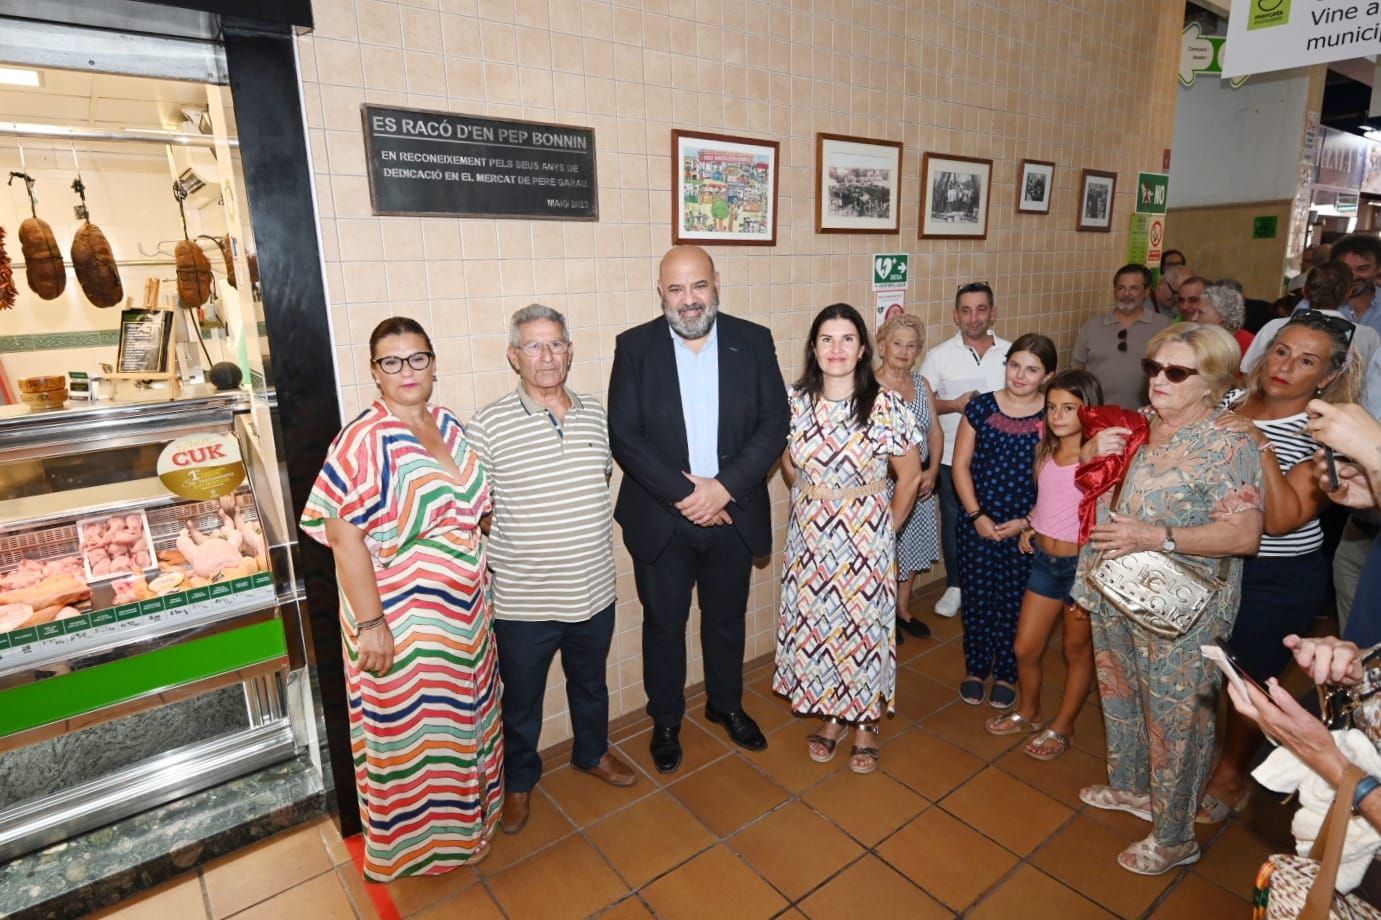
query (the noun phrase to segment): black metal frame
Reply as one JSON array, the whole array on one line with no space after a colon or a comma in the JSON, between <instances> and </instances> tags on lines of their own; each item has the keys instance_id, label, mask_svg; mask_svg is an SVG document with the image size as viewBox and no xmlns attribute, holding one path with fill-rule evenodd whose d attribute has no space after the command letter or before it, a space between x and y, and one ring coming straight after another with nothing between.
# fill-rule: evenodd
<instances>
[{"instance_id":1,"label":"black metal frame","mask_svg":"<svg viewBox=\"0 0 1381 920\"><path fill-rule=\"evenodd\" d=\"M235 108L244 180L256 243L271 356L265 370L276 391L283 450L294 520L299 517L330 443L341 427L322 265L293 33L289 26L228 17L222 21L230 88ZM311 540L301 540L299 573L305 585L309 642L326 731L327 782L335 787L329 797L344 837L361 830L350 741L334 564L330 551Z\"/></svg>"}]
</instances>

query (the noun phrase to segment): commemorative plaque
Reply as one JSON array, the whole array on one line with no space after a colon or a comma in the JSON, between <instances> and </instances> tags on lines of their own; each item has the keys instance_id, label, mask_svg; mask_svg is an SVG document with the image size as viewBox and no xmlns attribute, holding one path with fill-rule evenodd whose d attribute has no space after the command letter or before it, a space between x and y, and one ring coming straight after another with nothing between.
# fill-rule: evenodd
<instances>
[{"instance_id":1,"label":"commemorative plaque","mask_svg":"<svg viewBox=\"0 0 1381 920\"><path fill-rule=\"evenodd\" d=\"M368 173L374 213L382 215L598 220L594 130L589 128L368 105L362 107Z\"/></svg>"}]
</instances>

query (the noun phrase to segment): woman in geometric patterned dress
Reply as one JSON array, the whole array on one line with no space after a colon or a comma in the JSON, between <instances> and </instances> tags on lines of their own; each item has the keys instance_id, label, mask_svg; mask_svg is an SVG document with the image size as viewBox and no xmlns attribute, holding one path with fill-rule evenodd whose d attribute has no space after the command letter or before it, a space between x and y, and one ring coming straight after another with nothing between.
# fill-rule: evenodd
<instances>
[{"instance_id":1,"label":"woman in geometric patterned dress","mask_svg":"<svg viewBox=\"0 0 1381 920\"><path fill-rule=\"evenodd\" d=\"M340 594L352 747L365 844L364 875L370 881L389 881L403 876L439 874L483 859L498 821L503 792L500 687L486 593L485 556L478 522L492 507L485 473L453 412L429 403L435 376L435 358L429 338L416 321L396 316L381 323L371 335L371 371L381 396L335 438L300 521L305 533L333 549Z\"/></svg>"},{"instance_id":2,"label":"woman in geometric patterned dress","mask_svg":"<svg viewBox=\"0 0 1381 920\"><path fill-rule=\"evenodd\" d=\"M825 722L807 739L809 756L819 763L831 759L850 722L857 725L849 768L858 774L874 771L879 755L878 720L893 710L895 693L896 529L915 502L921 472L917 444L923 434L898 394L880 388L874 375L866 327L860 315L848 304L834 304L817 315L807 340L804 373L788 392L792 423L782 464L791 492L773 689L789 698L794 713L820 715ZM889 468L896 478L894 494L888 499Z\"/></svg>"},{"instance_id":3,"label":"woman in geometric patterned dress","mask_svg":"<svg viewBox=\"0 0 1381 920\"><path fill-rule=\"evenodd\" d=\"M900 395L916 419L923 436L917 444L923 469L916 503L899 531L897 553L897 642L902 643L905 632L917 638L929 638L930 630L920 619L911 615L909 606L916 573L929 570L941 557L935 490L939 469L938 463L927 464L932 456L938 456L943 446L943 433L934 420L934 395L924 377L912 369L925 348L925 326L912 314L899 314L887 320L878 331L876 342L880 362L876 372L879 385Z\"/></svg>"}]
</instances>

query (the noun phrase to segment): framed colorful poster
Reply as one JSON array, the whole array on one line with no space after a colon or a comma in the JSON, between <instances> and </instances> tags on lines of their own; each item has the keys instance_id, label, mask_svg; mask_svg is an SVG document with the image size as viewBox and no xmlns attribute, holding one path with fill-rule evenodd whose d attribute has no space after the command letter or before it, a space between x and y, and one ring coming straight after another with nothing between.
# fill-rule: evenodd
<instances>
[{"instance_id":1,"label":"framed colorful poster","mask_svg":"<svg viewBox=\"0 0 1381 920\"><path fill-rule=\"evenodd\" d=\"M919 221L919 237L935 239L987 239L992 162L988 159L926 153L923 158L921 207Z\"/></svg>"},{"instance_id":2,"label":"framed colorful poster","mask_svg":"<svg viewBox=\"0 0 1381 920\"><path fill-rule=\"evenodd\" d=\"M895 233L899 232L902 143L836 134L817 133L816 168L816 233Z\"/></svg>"},{"instance_id":3,"label":"framed colorful poster","mask_svg":"<svg viewBox=\"0 0 1381 920\"><path fill-rule=\"evenodd\" d=\"M1114 173L1088 169L1083 169L1082 175L1077 231L1111 232L1111 220L1117 175Z\"/></svg>"},{"instance_id":4,"label":"framed colorful poster","mask_svg":"<svg viewBox=\"0 0 1381 920\"><path fill-rule=\"evenodd\" d=\"M1052 162L1023 159L1018 179L1017 212L1022 213L1049 214L1053 195L1053 174L1056 164Z\"/></svg>"},{"instance_id":5,"label":"framed colorful poster","mask_svg":"<svg viewBox=\"0 0 1381 920\"><path fill-rule=\"evenodd\" d=\"M771 246L776 244L778 169L779 143L674 129L671 134L673 242Z\"/></svg>"}]
</instances>

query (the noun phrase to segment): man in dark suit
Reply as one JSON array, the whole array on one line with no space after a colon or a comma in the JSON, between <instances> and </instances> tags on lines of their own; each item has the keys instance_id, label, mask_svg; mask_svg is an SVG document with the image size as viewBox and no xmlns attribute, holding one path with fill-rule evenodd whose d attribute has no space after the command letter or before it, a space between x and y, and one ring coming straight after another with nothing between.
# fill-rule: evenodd
<instances>
[{"instance_id":1,"label":"man in dark suit","mask_svg":"<svg viewBox=\"0 0 1381 920\"><path fill-rule=\"evenodd\" d=\"M765 736L742 708L742 670L749 577L753 558L771 554L772 530L766 476L783 451L790 421L785 390L770 331L759 325L718 313L719 277L707 252L695 246L676 246L661 261L658 285L664 315L618 335L609 393L609 422L612 453L625 473L614 513L633 559L637 591L644 610L643 637L644 684L654 722L651 751L659 772L674 772L682 761L678 730L685 710L686 630L692 587L699 591L708 721L723 725L732 741L752 751L766 748Z\"/></svg>"}]
</instances>

